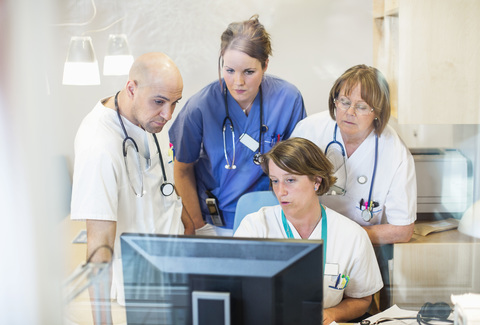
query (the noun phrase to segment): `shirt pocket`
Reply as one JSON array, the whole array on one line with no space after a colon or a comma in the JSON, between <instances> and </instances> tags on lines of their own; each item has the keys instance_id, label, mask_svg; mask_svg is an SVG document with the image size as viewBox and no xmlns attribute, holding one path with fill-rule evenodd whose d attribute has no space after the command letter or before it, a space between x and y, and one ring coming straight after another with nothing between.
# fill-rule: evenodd
<instances>
[{"instance_id":1,"label":"shirt pocket","mask_svg":"<svg viewBox=\"0 0 480 325\"><path fill-rule=\"evenodd\" d=\"M273 131L275 130L269 130L263 134L263 151L261 152L267 152L277 143L283 140L284 138L284 133L278 133Z\"/></svg>"},{"instance_id":2,"label":"shirt pocket","mask_svg":"<svg viewBox=\"0 0 480 325\"><path fill-rule=\"evenodd\" d=\"M336 276L324 276L324 308L328 308L333 307L337 305L342 301L345 289L345 288L340 289L336 288L335 289L336 280Z\"/></svg>"},{"instance_id":3,"label":"shirt pocket","mask_svg":"<svg viewBox=\"0 0 480 325\"><path fill-rule=\"evenodd\" d=\"M369 221L365 221L362 216L362 213L365 209L365 202L368 200L370 188L370 182L367 182L368 186L356 184L353 187L350 183L346 188L350 188L347 192L345 196L350 202L349 204L355 205L355 209L350 209L351 212L353 212L353 216L349 217L354 219L358 223L363 226L373 225L376 224L380 224L383 213L383 206L380 201L376 194L375 190L373 191L372 198L373 201L379 203L378 207L373 207L372 211L372 217ZM363 202L362 206L359 205Z\"/></svg>"}]
</instances>

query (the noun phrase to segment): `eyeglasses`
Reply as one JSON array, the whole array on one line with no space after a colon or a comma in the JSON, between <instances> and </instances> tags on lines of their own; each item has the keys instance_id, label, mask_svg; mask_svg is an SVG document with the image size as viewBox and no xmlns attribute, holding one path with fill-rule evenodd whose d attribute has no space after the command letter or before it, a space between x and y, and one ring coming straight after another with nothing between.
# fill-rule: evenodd
<instances>
[{"instance_id":1,"label":"eyeglasses","mask_svg":"<svg viewBox=\"0 0 480 325\"><path fill-rule=\"evenodd\" d=\"M342 96L337 99L334 99L334 102L337 109L341 109L342 111L346 111L350 109L353 105L351 101L347 98ZM365 104L358 104L354 106L353 107L356 115L362 116L369 115L372 111L373 113L373 108Z\"/></svg>"}]
</instances>

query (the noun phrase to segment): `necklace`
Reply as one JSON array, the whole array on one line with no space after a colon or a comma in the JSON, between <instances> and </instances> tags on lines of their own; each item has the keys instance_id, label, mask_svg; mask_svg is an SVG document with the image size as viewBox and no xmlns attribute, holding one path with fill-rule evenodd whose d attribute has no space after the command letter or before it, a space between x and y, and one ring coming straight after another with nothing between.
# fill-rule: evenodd
<instances>
[{"instance_id":1,"label":"necklace","mask_svg":"<svg viewBox=\"0 0 480 325\"><path fill-rule=\"evenodd\" d=\"M312 229L306 238L308 239L313 232L317 226L321 218L321 214L320 214L317 219Z\"/></svg>"},{"instance_id":2,"label":"necklace","mask_svg":"<svg viewBox=\"0 0 480 325\"><path fill-rule=\"evenodd\" d=\"M316 221L314 226L307 237L306 236L307 240L313 232L317 226L321 218L324 217L322 223L322 236L324 231L323 227L324 225L326 229L326 213L322 205L320 205L321 209L321 213L318 217ZM281 213L282 217L282 221L285 231L287 235L287 238L294 238L294 236L288 223L284 213L282 209ZM300 234L298 230L296 231Z\"/></svg>"},{"instance_id":3,"label":"necklace","mask_svg":"<svg viewBox=\"0 0 480 325\"><path fill-rule=\"evenodd\" d=\"M249 108L250 109L252 105L255 100L255 97L250 104L244 109L242 109L246 116L248 116L249 112Z\"/></svg>"}]
</instances>

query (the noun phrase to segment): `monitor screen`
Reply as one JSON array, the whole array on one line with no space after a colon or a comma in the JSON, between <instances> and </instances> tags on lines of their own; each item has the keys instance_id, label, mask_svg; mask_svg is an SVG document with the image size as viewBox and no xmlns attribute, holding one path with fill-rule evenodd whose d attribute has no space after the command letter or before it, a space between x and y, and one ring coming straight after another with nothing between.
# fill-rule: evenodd
<instances>
[{"instance_id":1,"label":"monitor screen","mask_svg":"<svg viewBox=\"0 0 480 325\"><path fill-rule=\"evenodd\" d=\"M181 236L134 234L124 233L121 237L122 258L127 320L127 324L196 324L201 325L272 324L321 324L323 319L323 242L319 240L254 239L223 237Z\"/></svg>"}]
</instances>

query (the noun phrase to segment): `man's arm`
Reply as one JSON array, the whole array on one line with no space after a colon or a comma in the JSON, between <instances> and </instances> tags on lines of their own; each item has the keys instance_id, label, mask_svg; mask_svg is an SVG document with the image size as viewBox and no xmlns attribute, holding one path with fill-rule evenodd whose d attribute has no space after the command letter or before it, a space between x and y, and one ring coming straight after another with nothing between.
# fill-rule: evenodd
<instances>
[{"instance_id":1,"label":"man's arm","mask_svg":"<svg viewBox=\"0 0 480 325\"><path fill-rule=\"evenodd\" d=\"M86 220L87 234L87 260L93 263L104 263L112 261L112 253L114 246L116 231L116 222L112 221L94 220ZM97 318L100 314L100 324L110 324L112 320L110 302L110 292L112 280L111 272L106 283L100 283L99 301L95 301L94 287L89 288L90 297L94 322L97 324ZM111 251L108 247L112 249Z\"/></svg>"},{"instance_id":2,"label":"man's arm","mask_svg":"<svg viewBox=\"0 0 480 325\"><path fill-rule=\"evenodd\" d=\"M345 296L343 300L339 304L335 306L330 308L324 309L323 319L323 325L328 325L334 321L338 323L344 323L350 321L363 315L367 312L370 306L372 300L372 296L369 296L361 298L352 298Z\"/></svg>"},{"instance_id":3,"label":"man's arm","mask_svg":"<svg viewBox=\"0 0 480 325\"><path fill-rule=\"evenodd\" d=\"M199 229L205 225L205 221L203 219L199 202L196 184L195 174L194 167L194 163L183 163L175 160L174 167L174 177L177 190L179 195L182 199L182 202L188 214L193 222L195 229Z\"/></svg>"},{"instance_id":4,"label":"man's arm","mask_svg":"<svg viewBox=\"0 0 480 325\"><path fill-rule=\"evenodd\" d=\"M408 242L411 238L413 234L414 230L414 223L404 226L400 226L388 224L383 224L368 226L363 227L367 232L372 244L390 244L404 242Z\"/></svg>"}]
</instances>

